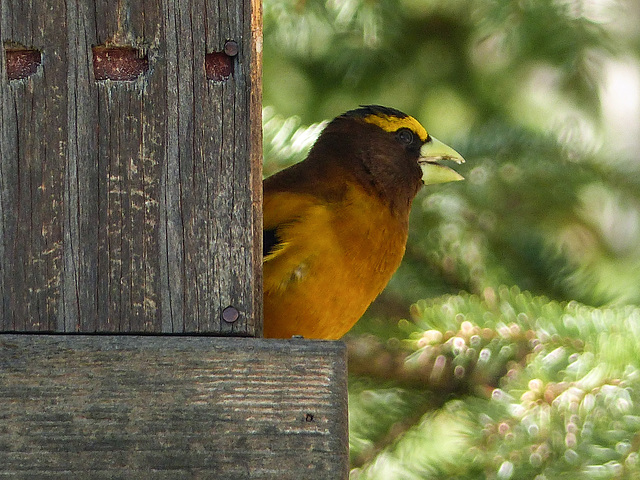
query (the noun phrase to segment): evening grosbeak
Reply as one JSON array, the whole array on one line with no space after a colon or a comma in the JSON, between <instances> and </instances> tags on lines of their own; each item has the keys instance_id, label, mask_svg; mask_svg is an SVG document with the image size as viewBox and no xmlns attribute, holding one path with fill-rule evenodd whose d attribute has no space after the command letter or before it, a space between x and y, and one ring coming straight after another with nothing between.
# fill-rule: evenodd
<instances>
[{"instance_id":1,"label":"evening grosbeak","mask_svg":"<svg viewBox=\"0 0 640 480\"><path fill-rule=\"evenodd\" d=\"M464 161L460 154L432 137L417 120L395 109L373 105L355 109L337 117L327 125L304 160L264 180L263 270L264 274L264 337L287 338L298 334L306 338L338 339L352 327L386 285L402 260L408 236L409 213L413 199L423 185L462 180L463 176L438 162L443 160Z\"/></svg>"}]
</instances>

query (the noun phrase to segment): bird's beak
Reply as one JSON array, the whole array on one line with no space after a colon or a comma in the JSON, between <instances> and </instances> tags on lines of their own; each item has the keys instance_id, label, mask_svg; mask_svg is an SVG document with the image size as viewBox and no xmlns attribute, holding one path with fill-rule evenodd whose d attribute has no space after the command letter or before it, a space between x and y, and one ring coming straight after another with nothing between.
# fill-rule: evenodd
<instances>
[{"instance_id":1,"label":"bird's beak","mask_svg":"<svg viewBox=\"0 0 640 480\"><path fill-rule=\"evenodd\" d=\"M457 152L450 147L444 144L431 136L430 140L421 146L420 155L418 162L422 170L422 179L424 184L427 185L463 180L465 178L452 169L437 162L444 160L450 160L459 164L464 163L463 157Z\"/></svg>"}]
</instances>

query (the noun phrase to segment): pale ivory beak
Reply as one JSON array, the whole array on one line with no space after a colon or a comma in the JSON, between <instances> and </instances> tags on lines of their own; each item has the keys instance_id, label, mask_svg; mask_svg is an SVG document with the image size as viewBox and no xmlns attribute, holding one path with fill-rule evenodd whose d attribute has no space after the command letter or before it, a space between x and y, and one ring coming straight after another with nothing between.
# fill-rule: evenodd
<instances>
[{"instance_id":1,"label":"pale ivory beak","mask_svg":"<svg viewBox=\"0 0 640 480\"><path fill-rule=\"evenodd\" d=\"M464 163L463 157L453 149L433 137L429 137L429 140L421 148L418 162L422 170L422 179L424 184L428 185L462 180L465 178L452 169L437 162L445 160L453 161L459 164Z\"/></svg>"}]
</instances>

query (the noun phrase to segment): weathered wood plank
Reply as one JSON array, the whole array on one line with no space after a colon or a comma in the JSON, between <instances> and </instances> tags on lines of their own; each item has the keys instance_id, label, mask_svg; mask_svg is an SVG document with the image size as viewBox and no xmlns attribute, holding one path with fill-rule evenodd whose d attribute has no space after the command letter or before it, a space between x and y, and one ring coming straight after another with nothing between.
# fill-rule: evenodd
<instances>
[{"instance_id":1,"label":"weathered wood plank","mask_svg":"<svg viewBox=\"0 0 640 480\"><path fill-rule=\"evenodd\" d=\"M0 478L149 478L294 479L335 480L348 478L346 359L344 343L299 340L283 341L189 337L14 335L0 335Z\"/></svg>"},{"instance_id":2,"label":"weathered wood plank","mask_svg":"<svg viewBox=\"0 0 640 480\"><path fill-rule=\"evenodd\" d=\"M53 0L0 0L0 154L0 331L129 332L206 333L253 336L261 333L261 184L260 61L261 9L258 0L118 0L72 0L62 3ZM92 47L102 45L131 47L147 58L148 70L135 81L95 81ZM34 48L42 53L42 65L30 77L10 81L5 70L5 48ZM205 53L222 51L228 39L238 42L239 52L233 59L233 74L224 81L206 80ZM230 305L240 312L237 322L222 322L221 312Z\"/></svg>"},{"instance_id":3,"label":"weathered wood plank","mask_svg":"<svg viewBox=\"0 0 640 480\"><path fill-rule=\"evenodd\" d=\"M41 55L41 64L35 75L40 83L38 88L26 80L15 80L8 86L3 47L0 62L0 115L1 120L0 149L0 273L1 317L14 329L50 330L56 326L56 313L59 308L60 271L62 251L61 231L62 211L61 191L64 175L62 146L67 137L57 128L67 113L58 100L63 93L55 79L66 74L66 49L57 48L55 40L59 34L55 33L56 25L64 21L64 10L57 9L32 19L28 26L24 24L27 5L20 1L15 15L10 17L3 15L8 2L3 0L0 12L0 38L5 48L31 48L38 44L52 44L46 55ZM29 125L25 130L19 125Z\"/></svg>"}]
</instances>

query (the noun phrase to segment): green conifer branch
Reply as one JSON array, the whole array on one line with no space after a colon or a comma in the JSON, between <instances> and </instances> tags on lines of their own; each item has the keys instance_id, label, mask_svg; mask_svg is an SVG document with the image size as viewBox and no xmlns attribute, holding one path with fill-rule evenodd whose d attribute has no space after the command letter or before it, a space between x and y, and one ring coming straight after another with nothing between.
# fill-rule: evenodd
<instances>
[{"instance_id":1,"label":"green conifer branch","mask_svg":"<svg viewBox=\"0 0 640 480\"><path fill-rule=\"evenodd\" d=\"M403 322L402 328L407 332L405 340L382 342L368 336L349 340L350 366L354 375L374 378L388 387L392 381L413 394L405 398L421 406L412 410L423 416L406 416L389 423L386 435L379 435L369 446L370 458L385 457L389 463L406 449L422 449L413 440L417 432L455 404L457 413L449 420L465 431L466 448L456 453L458 460L447 467L435 460L426 470L440 469L443 476L425 476L419 478L473 478L472 472L480 472L488 478L632 478L640 472L640 307L593 308L575 302L561 303L512 288L503 287L497 290L487 289L482 296L463 294L417 303L413 309L413 323ZM374 468L375 462L364 462L358 472L364 479ZM416 401L419 389L424 392L424 400ZM424 451L425 458L436 453ZM453 402L451 394L460 399ZM358 441L358 431L353 440Z\"/></svg>"}]
</instances>

